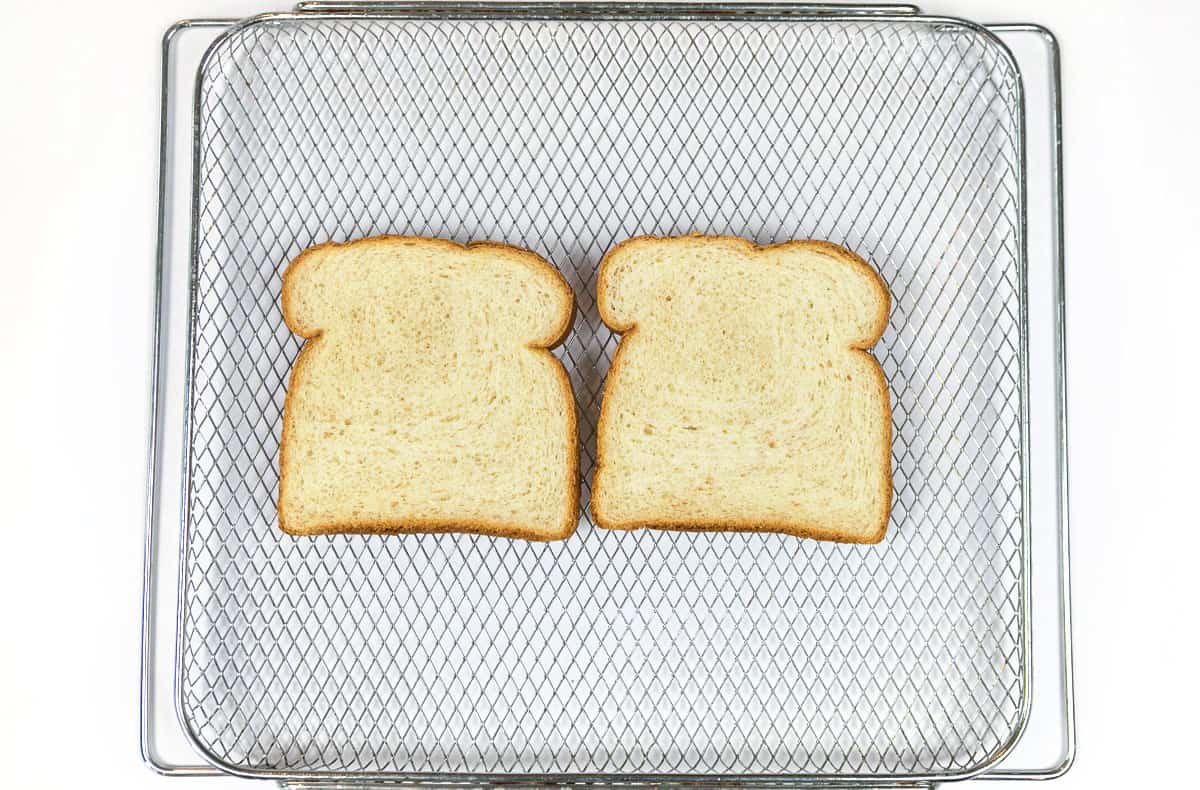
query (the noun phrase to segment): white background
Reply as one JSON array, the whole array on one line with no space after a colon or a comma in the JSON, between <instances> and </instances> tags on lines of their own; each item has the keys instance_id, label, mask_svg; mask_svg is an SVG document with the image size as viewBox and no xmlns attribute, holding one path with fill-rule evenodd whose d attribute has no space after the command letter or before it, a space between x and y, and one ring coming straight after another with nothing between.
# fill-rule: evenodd
<instances>
[{"instance_id":1,"label":"white background","mask_svg":"<svg viewBox=\"0 0 1200 790\"><path fill-rule=\"evenodd\" d=\"M19 1L0 13L0 228L6 243L0 255L0 731L0 787L237 787L238 780L164 779L139 763L136 740L139 594L155 220L160 34L174 19L192 16L240 16L284 6L231 0L105 3ZM1054 788L1182 786L1195 749L1200 526L1200 428L1196 342L1200 288L1200 5L1187 2L954 2L923 3L924 9L988 22L1037 21L1055 30L1063 47L1071 465L1079 751L1076 767Z\"/></svg>"}]
</instances>

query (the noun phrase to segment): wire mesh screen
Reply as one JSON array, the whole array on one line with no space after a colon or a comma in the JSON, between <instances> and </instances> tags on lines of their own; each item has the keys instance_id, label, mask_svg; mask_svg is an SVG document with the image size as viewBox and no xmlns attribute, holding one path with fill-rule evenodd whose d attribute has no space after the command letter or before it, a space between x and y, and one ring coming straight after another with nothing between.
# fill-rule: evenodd
<instances>
[{"instance_id":1,"label":"wire mesh screen","mask_svg":"<svg viewBox=\"0 0 1200 790\"><path fill-rule=\"evenodd\" d=\"M284 16L239 27L215 47L200 78L188 509L179 683L182 714L196 741L219 763L242 771L737 774L954 774L977 767L1005 746L1019 726L1023 697L1021 379L1021 223L1019 78L992 40L966 27L922 21L308 19ZM879 546L843 546L768 534L618 533L595 529L586 514L601 388L617 339L601 323L594 303L596 267L606 249L633 235L695 232L738 235L763 243L799 238L832 239L873 262L895 297L889 327L874 351L888 378L893 409L895 502L887 539ZM277 457L286 376L301 344L284 326L279 306L281 270L311 244L382 233L502 241L532 249L560 267L578 296L574 330L560 350L578 403L585 512L573 538L549 544L455 535L288 537L276 525Z\"/></svg>"}]
</instances>

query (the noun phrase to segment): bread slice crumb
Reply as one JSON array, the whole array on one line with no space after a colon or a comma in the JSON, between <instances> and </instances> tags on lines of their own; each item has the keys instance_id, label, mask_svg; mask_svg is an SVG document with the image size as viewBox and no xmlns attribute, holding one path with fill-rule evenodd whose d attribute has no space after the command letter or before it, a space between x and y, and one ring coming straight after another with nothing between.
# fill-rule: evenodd
<instances>
[{"instance_id":1,"label":"bread slice crumb","mask_svg":"<svg viewBox=\"0 0 1200 790\"><path fill-rule=\"evenodd\" d=\"M574 400L566 371L549 350L566 336L573 316L573 294L558 270L532 252L488 241L464 246L445 240L381 235L344 244L326 243L306 250L290 263L283 276L282 311L289 329L307 340L291 371L283 414L278 509L280 527L289 534L463 532L535 540L559 540L572 534L578 521L578 451Z\"/></svg>"},{"instance_id":2,"label":"bread slice crumb","mask_svg":"<svg viewBox=\"0 0 1200 790\"><path fill-rule=\"evenodd\" d=\"M886 382L878 362L866 350L881 337L889 317L890 293L872 266L842 247L823 241L793 241L761 248L740 238L694 236L673 238L639 237L618 245L601 261L597 297L602 320L622 337L606 381L599 422L591 510L597 525L611 529L727 530L773 532L850 543L877 543L885 536L891 505L891 416Z\"/></svg>"}]
</instances>

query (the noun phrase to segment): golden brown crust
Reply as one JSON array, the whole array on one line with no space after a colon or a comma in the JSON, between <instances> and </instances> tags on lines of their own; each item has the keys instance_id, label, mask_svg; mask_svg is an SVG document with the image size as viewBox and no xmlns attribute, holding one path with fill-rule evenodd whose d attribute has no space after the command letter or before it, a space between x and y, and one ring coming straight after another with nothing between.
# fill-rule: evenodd
<instances>
[{"instance_id":1,"label":"golden brown crust","mask_svg":"<svg viewBox=\"0 0 1200 790\"><path fill-rule=\"evenodd\" d=\"M655 529L685 532L705 532L728 531L773 534L781 534L847 544L876 544L882 540L884 532L861 539L851 538L823 526L808 523L755 521L732 519L715 519L694 523L687 523L664 520L643 519L635 523L619 524L604 523L597 517L597 525L603 528L618 531L632 531L640 529Z\"/></svg>"},{"instance_id":2,"label":"golden brown crust","mask_svg":"<svg viewBox=\"0 0 1200 790\"><path fill-rule=\"evenodd\" d=\"M618 376L624 350L637 331L636 322L618 322L607 308L608 273L613 260L629 247L638 244L683 239L730 245L743 252L759 253L771 250L816 249L865 273L878 291L880 307L868 337L849 348L867 357L875 374L885 414L882 422L886 433L881 461L884 509L874 532L860 539L849 539L821 525L802 523L767 522L732 519L716 519L693 522L645 519L632 523L618 523L604 515L605 503L600 477L606 451L605 443L609 399L603 396L597 425L596 456L590 505L592 515L598 527L616 530L649 528L679 531L740 531L778 533L845 543L876 544L883 540L889 522L893 490L891 458L892 418L887 383L878 361L867 350L879 340L886 328L890 312L891 294L878 272L858 255L839 245L824 240L793 240L770 245L759 245L740 237L728 236L706 236L694 233L683 237L664 237L644 235L625 240L608 251L601 260L597 282L597 304L602 319L609 328L623 335L614 355L605 383L605 396Z\"/></svg>"},{"instance_id":3,"label":"golden brown crust","mask_svg":"<svg viewBox=\"0 0 1200 790\"><path fill-rule=\"evenodd\" d=\"M542 541L565 539L575 532L579 517L579 474L578 430L574 396L569 377L562 363L549 351L565 339L573 322L575 307L574 293L559 270L535 252L501 242L479 241L464 245L450 240L400 235L379 235L342 243L329 241L307 248L289 263L283 274L281 308L285 322L291 331L307 340L292 366L285 398L280 447L280 477L277 510L280 529L289 535L463 533ZM535 534L519 525L472 520L339 520L298 529L290 525L282 505L287 481L288 435L292 432L291 403L295 383L306 367L310 351L321 338L324 330L304 328L293 310L287 280L304 265L310 265L316 253L331 248L381 244L393 244L410 242L456 250L499 252L515 256L516 261L549 274L567 303L560 319L548 335L528 345L550 359L565 400L568 440L568 463L565 470L568 494L558 532L547 535Z\"/></svg>"}]
</instances>

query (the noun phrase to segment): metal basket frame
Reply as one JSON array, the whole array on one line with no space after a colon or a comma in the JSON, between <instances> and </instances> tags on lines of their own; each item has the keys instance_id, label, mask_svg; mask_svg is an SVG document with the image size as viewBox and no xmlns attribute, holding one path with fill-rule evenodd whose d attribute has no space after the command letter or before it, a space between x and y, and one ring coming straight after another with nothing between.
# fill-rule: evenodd
<instances>
[{"instance_id":1,"label":"metal basket frame","mask_svg":"<svg viewBox=\"0 0 1200 790\"><path fill-rule=\"evenodd\" d=\"M893 782L930 782L979 775L996 778L1048 777L1065 771L1073 757L1074 739L1073 707L1070 697L1068 550L1065 505L1065 389L1062 345L1056 351L1062 426L1060 430L1060 557L1063 579L1059 602L1067 660L1063 667L1066 695L1066 726L1070 743L1064 763L1045 770L987 771L1019 739L1028 711L1029 649L1025 648L1026 665L1022 667L1022 717L1009 742L988 760L965 771L913 774L747 776L611 774L435 774L390 774L368 775L331 772L247 771L243 774L293 781L357 780L455 783L460 782L508 782L516 780L565 783L588 782L716 783L732 780L762 785L844 781L874 784ZM764 19L852 19L864 14L880 20L909 20L916 7L882 6L857 7L780 5L637 7L599 4L515 5L510 4L389 6L385 9L359 9L349 3L302 3L295 14L275 14L235 23L234 28L264 20L316 15L351 18L399 18L453 16L510 18L515 14L528 19L601 18L693 19L713 16ZM210 775L241 771L198 765L171 765L155 757L148 712L151 669L147 657L154 645L151 608L153 566L152 558L158 518L153 506L159 460L156 455L157 401L160 392L158 370L164 258L163 239L167 160L166 150L168 85L166 64L175 33L194 26L228 26L231 20L192 20L173 27L164 38L163 129L159 218L159 297L155 317L156 357L152 409L149 474L150 491L146 530L145 598L143 602L143 641L142 750L144 759L159 772L174 775ZM1054 60L1053 95L1056 125L1059 117L1057 46L1049 32L1035 26L994 26L994 30L1023 30L1045 36ZM1055 173L1057 193L1058 278L1061 287L1061 170ZM989 36L985 28L949 18L939 18L947 24L968 25ZM1029 594L1022 594L1021 609L1028 618ZM1023 577L1027 585L1029 554L1025 551ZM177 635L182 640L183 609L181 604ZM1023 519L1024 542L1028 542L1028 519ZM198 200L193 215L194 228L198 210ZM1021 170L1022 191L1026 174ZM181 572L181 600L184 584Z\"/></svg>"}]
</instances>

